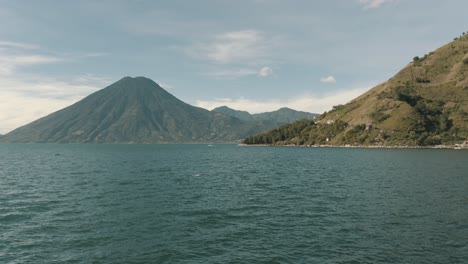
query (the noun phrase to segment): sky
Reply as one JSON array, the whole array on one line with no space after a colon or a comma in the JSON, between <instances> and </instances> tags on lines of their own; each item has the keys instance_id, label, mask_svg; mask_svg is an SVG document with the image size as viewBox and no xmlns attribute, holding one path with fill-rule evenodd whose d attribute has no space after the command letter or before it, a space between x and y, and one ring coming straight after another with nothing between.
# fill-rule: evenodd
<instances>
[{"instance_id":1,"label":"sky","mask_svg":"<svg viewBox=\"0 0 468 264\"><path fill-rule=\"evenodd\" d=\"M253 113L271 111L284 107L317 113L329 110L334 105L346 103L376 85L392 77L415 56L421 56L447 43L468 29L468 1L464 0L238 0L180 0L134 1L102 0L98 1L0 0L0 135L78 101L88 95L113 83L126 76L144 76L154 80L169 92L187 103L208 109L223 105Z\"/></svg>"}]
</instances>

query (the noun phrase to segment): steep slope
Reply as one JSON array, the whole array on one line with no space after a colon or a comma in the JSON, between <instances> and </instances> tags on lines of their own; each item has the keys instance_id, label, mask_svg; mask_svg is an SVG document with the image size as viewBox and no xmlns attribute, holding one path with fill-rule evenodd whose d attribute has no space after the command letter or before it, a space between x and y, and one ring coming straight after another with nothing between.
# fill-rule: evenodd
<instances>
[{"instance_id":1,"label":"steep slope","mask_svg":"<svg viewBox=\"0 0 468 264\"><path fill-rule=\"evenodd\" d=\"M294 128L304 126L300 122L286 126L271 132L248 138L244 143L271 144L327 144L342 145L346 144L355 145L401 145L418 146L459 143L468 137L468 35L464 35L450 43L422 57L417 57L391 79L375 87L347 104L336 106L330 111L317 118L317 123L305 126L301 131Z\"/></svg>"},{"instance_id":2,"label":"steep slope","mask_svg":"<svg viewBox=\"0 0 468 264\"><path fill-rule=\"evenodd\" d=\"M167 92L151 80L143 77L132 78L126 77L119 81L95 93L72 105L17 129L2 137L1 142L54 142L63 143L67 142L128 143L205 142L232 141L249 134L237 134L236 127L240 127L243 123L238 119L186 104Z\"/></svg>"}]
</instances>

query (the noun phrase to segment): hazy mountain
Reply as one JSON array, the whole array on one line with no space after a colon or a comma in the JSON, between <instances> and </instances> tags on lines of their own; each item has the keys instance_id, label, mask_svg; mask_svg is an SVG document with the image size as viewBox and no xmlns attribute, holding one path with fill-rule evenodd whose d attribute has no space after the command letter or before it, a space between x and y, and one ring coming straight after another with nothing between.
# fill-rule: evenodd
<instances>
[{"instance_id":1,"label":"hazy mountain","mask_svg":"<svg viewBox=\"0 0 468 264\"><path fill-rule=\"evenodd\" d=\"M252 121L255 119L254 118L250 113L246 111L242 111L233 109L226 106L222 106L214 109L211 111L214 112L221 113L225 115L235 117L241 120L246 121Z\"/></svg>"},{"instance_id":2,"label":"hazy mountain","mask_svg":"<svg viewBox=\"0 0 468 264\"><path fill-rule=\"evenodd\" d=\"M347 104L335 106L332 110L317 118L317 123L310 121L306 122L300 121L248 139L244 142L258 144L329 144L342 145L346 144L355 145L431 145L459 143L463 140L468 139L468 35L464 35L450 43L421 57L415 56L412 61L392 78L370 90Z\"/></svg>"},{"instance_id":3,"label":"hazy mountain","mask_svg":"<svg viewBox=\"0 0 468 264\"><path fill-rule=\"evenodd\" d=\"M315 114L306 112L298 111L285 107L275 111L256 114L250 114L249 112L232 109L226 106L222 106L211 110L214 112L218 112L227 115L232 116L245 121L251 121L255 120L260 121L269 121L274 122L278 124L284 124L293 122L298 120L305 119L312 119L319 114Z\"/></svg>"},{"instance_id":4,"label":"hazy mountain","mask_svg":"<svg viewBox=\"0 0 468 264\"><path fill-rule=\"evenodd\" d=\"M125 77L117 82L88 96L82 100L72 105L17 129L2 137L1 142L48 142L69 143L73 142L120 143L157 143L180 142L230 142L261 131L272 126L268 122L256 125L248 124L236 118L189 105L183 102L167 92L152 80L142 77Z\"/></svg>"},{"instance_id":5,"label":"hazy mountain","mask_svg":"<svg viewBox=\"0 0 468 264\"><path fill-rule=\"evenodd\" d=\"M311 119L318 115L319 114L307 113L309 112L298 111L285 107L272 112L268 112L256 114L251 115L253 116L255 120L271 120L276 122L285 124L288 123L303 119Z\"/></svg>"}]
</instances>

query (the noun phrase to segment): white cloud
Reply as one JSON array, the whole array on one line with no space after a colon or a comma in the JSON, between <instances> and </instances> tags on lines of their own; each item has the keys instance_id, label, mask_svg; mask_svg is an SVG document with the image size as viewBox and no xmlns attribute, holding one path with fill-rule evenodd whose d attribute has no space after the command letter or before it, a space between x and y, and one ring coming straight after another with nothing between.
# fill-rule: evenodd
<instances>
[{"instance_id":1,"label":"white cloud","mask_svg":"<svg viewBox=\"0 0 468 264\"><path fill-rule=\"evenodd\" d=\"M257 70L249 69L245 68L247 69L235 69L221 70L208 73L207 75L213 77L221 79L235 79L251 75L255 75L259 72Z\"/></svg>"},{"instance_id":2,"label":"white cloud","mask_svg":"<svg viewBox=\"0 0 468 264\"><path fill-rule=\"evenodd\" d=\"M38 46L27 43L22 43L7 41L0 40L0 76L4 77L6 76L13 75L19 67L41 64L53 63L62 61L62 59L58 57L54 56L41 54Z\"/></svg>"},{"instance_id":3,"label":"white cloud","mask_svg":"<svg viewBox=\"0 0 468 264\"><path fill-rule=\"evenodd\" d=\"M363 6L364 9L369 9L378 8L384 4L392 2L394 2L394 0L359 0L359 4Z\"/></svg>"},{"instance_id":4,"label":"white cloud","mask_svg":"<svg viewBox=\"0 0 468 264\"><path fill-rule=\"evenodd\" d=\"M85 76L69 83L60 81L46 80L24 81L9 79L4 79L0 80L0 87L4 87L0 91L0 134L6 133L20 126L24 125L37 119L74 103L91 93L99 89L91 83L85 84L90 76ZM94 82L99 84L99 81Z\"/></svg>"},{"instance_id":5,"label":"white cloud","mask_svg":"<svg viewBox=\"0 0 468 264\"><path fill-rule=\"evenodd\" d=\"M320 113L332 109L333 105L343 104L350 101L371 88L368 87L364 88L358 88L341 91L325 96L306 95L282 99L256 100L245 98L232 99L228 98L223 98L212 100L197 100L195 105L207 109L211 109L225 105L234 109L247 111L251 113L258 113L277 110L282 107L289 107L296 110L306 111L316 113Z\"/></svg>"},{"instance_id":6,"label":"white cloud","mask_svg":"<svg viewBox=\"0 0 468 264\"><path fill-rule=\"evenodd\" d=\"M65 100L50 98L41 98L26 96L23 94L5 91L0 91L0 133L4 134L12 130L35 120L73 103L73 100Z\"/></svg>"},{"instance_id":7,"label":"white cloud","mask_svg":"<svg viewBox=\"0 0 468 264\"><path fill-rule=\"evenodd\" d=\"M160 86L165 89L172 89L173 87L173 86L167 83L157 80L155 82Z\"/></svg>"},{"instance_id":8,"label":"white cloud","mask_svg":"<svg viewBox=\"0 0 468 264\"><path fill-rule=\"evenodd\" d=\"M13 42L0 40L0 76L12 76L19 71L20 67L42 64L59 63L57 62L72 61L78 59L96 58L99 57L108 56L110 53L100 52L93 52L73 54L69 54L58 56L44 53L39 46L33 44Z\"/></svg>"},{"instance_id":9,"label":"white cloud","mask_svg":"<svg viewBox=\"0 0 468 264\"><path fill-rule=\"evenodd\" d=\"M14 73L19 67L31 65L40 64L52 63L61 61L61 59L57 57L51 56L32 54L6 55L0 52L0 75L10 75Z\"/></svg>"},{"instance_id":10,"label":"white cloud","mask_svg":"<svg viewBox=\"0 0 468 264\"><path fill-rule=\"evenodd\" d=\"M85 96L108 84L110 81L103 77L90 74L81 76L65 81L61 81L55 78L50 78L23 73L22 70L26 66L47 64L61 62L66 60L65 58L43 54L39 46L23 43L4 41L0 41L0 133L3 134L71 104L81 99ZM89 53L83 57L91 57L102 56L105 54ZM74 58L72 56L67 56L68 61Z\"/></svg>"},{"instance_id":11,"label":"white cloud","mask_svg":"<svg viewBox=\"0 0 468 264\"><path fill-rule=\"evenodd\" d=\"M329 77L324 77L319 80L323 83L336 83L336 79L332 76L327 76Z\"/></svg>"},{"instance_id":12,"label":"white cloud","mask_svg":"<svg viewBox=\"0 0 468 264\"><path fill-rule=\"evenodd\" d=\"M272 68L268 67L265 67L261 68L258 74L258 76L262 77L266 77L272 74L273 72Z\"/></svg>"},{"instance_id":13,"label":"white cloud","mask_svg":"<svg viewBox=\"0 0 468 264\"><path fill-rule=\"evenodd\" d=\"M113 80L107 77L102 76L93 74L85 74L87 75L83 75L75 77L68 81L72 86L88 86L92 83L92 86L104 87L109 85ZM43 82L51 82L53 83L58 81L54 80L53 80L42 78ZM65 84L67 83L63 82L61 82Z\"/></svg>"},{"instance_id":14,"label":"white cloud","mask_svg":"<svg viewBox=\"0 0 468 264\"><path fill-rule=\"evenodd\" d=\"M217 35L213 39L211 43L199 43L197 44L189 50L190 54L196 57L202 58L218 64L241 63L252 64L252 62L257 63L266 59L272 47L273 42L266 37L265 34L255 30L245 30L239 31L229 32Z\"/></svg>"},{"instance_id":15,"label":"white cloud","mask_svg":"<svg viewBox=\"0 0 468 264\"><path fill-rule=\"evenodd\" d=\"M76 56L79 58L90 58L103 57L111 55L109 54L111 53L103 52L93 52L89 53L85 53L81 55Z\"/></svg>"},{"instance_id":16,"label":"white cloud","mask_svg":"<svg viewBox=\"0 0 468 264\"><path fill-rule=\"evenodd\" d=\"M0 49L3 48L12 48L29 49L37 49L38 47L38 46L31 44L26 43L22 43L7 41L1 41L0 39Z\"/></svg>"},{"instance_id":17,"label":"white cloud","mask_svg":"<svg viewBox=\"0 0 468 264\"><path fill-rule=\"evenodd\" d=\"M257 70L249 68L233 69L223 70L214 71L207 74L209 76L214 77L220 79L235 79L243 77L256 75L259 77L266 77L272 74L273 72L272 68L268 67L263 67L259 70Z\"/></svg>"}]
</instances>

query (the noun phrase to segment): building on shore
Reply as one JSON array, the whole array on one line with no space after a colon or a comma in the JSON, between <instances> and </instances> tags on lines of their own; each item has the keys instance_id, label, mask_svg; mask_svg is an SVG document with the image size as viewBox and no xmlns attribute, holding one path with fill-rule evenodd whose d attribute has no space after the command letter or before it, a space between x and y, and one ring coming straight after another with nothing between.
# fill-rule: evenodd
<instances>
[{"instance_id":1,"label":"building on shore","mask_svg":"<svg viewBox=\"0 0 468 264\"><path fill-rule=\"evenodd\" d=\"M458 149L468 149L468 140L464 140L466 141L462 141L464 142L460 144L455 144L455 148Z\"/></svg>"}]
</instances>

